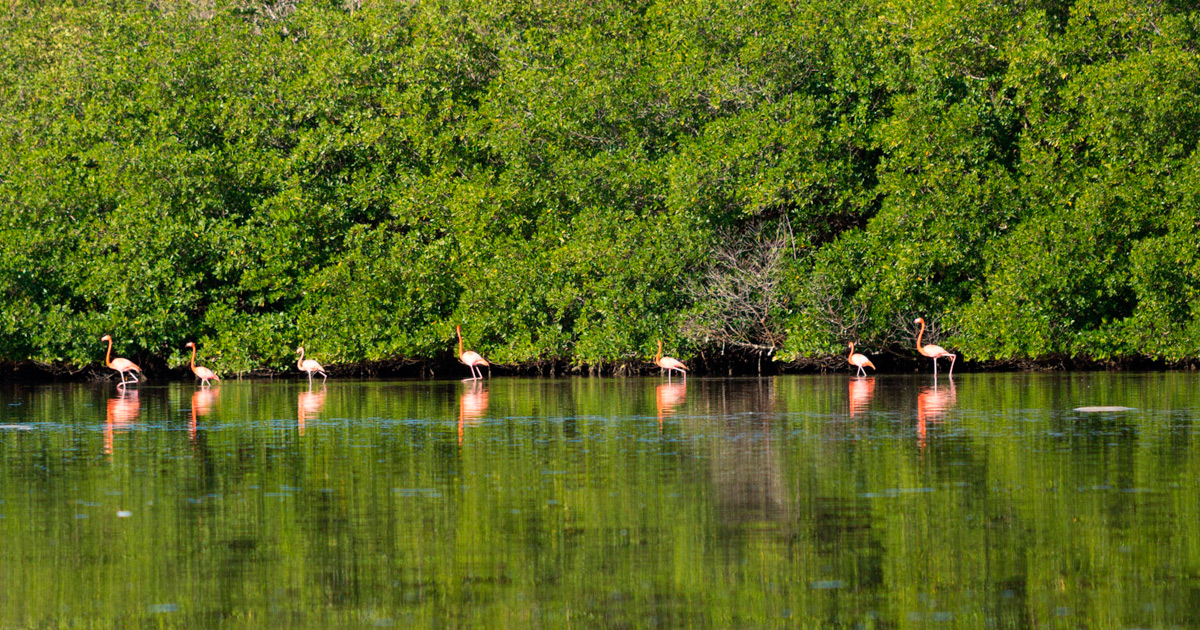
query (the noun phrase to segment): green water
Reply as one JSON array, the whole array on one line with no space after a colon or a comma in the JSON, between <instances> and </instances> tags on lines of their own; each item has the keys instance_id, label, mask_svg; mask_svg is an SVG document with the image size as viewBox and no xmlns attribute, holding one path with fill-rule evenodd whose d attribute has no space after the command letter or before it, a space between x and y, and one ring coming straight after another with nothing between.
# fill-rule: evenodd
<instances>
[{"instance_id":1,"label":"green water","mask_svg":"<svg viewBox=\"0 0 1200 630\"><path fill-rule=\"evenodd\" d=\"M931 376L852 379L845 375L730 380L588 379L494 379L485 383L329 381L325 388L301 382L226 382L208 392L188 384L144 385L123 395L111 384L0 388L0 628L259 627L792 627L1159 628L1200 626L1200 375L1183 373L1095 375L966 374L934 383ZM1092 404L1134 407L1126 412L1082 413L1072 409Z\"/></svg>"}]
</instances>

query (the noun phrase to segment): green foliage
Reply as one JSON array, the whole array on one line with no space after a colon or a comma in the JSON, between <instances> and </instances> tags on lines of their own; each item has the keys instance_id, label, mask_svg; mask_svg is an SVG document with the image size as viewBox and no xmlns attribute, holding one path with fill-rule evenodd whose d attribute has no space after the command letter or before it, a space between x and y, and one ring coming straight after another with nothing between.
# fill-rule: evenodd
<instances>
[{"instance_id":1,"label":"green foliage","mask_svg":"<svg viewBox=\"0 0 1200 630\"><path fill-rule=\"evenodd\" d=\"M0 357L70 367L95 362L101 334L112 334L126 356L180 361L184 341L199 340L219 370L282 369L302 343L331 363L436 357L450 350L454 324L463 324L473 347L498 362L640 362L661 338L685 358L715 341L688 323L689 314L728 312L693 285L713 270L730 234L783 231L790 255L776 284L793 292L757 329L788 332L778 357L799 361L840 351L848 337L879 346L904 343L913 316L941 321L949 343L980 359L1149 356L1175 360L1196 356L1200 343L1195 247L1200 133L1200 15L1188 3L895 1L551 3L382 1L337 3L38 3L0 15Z\"/></svg>"}]
</instances>

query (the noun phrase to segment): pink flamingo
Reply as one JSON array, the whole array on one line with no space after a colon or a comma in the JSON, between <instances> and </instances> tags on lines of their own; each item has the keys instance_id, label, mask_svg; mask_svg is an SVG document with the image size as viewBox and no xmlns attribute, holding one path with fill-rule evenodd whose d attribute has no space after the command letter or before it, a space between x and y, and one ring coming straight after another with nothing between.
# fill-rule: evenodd
<instances>
[{"instance_id":1,"label":"pink flamingo","mask_svg":"<svg viewBox=\"0 0 1200 630\"><path fill-rule=\"evenodd\" d=\"M869 367L873 369L877 369L869 359L868 357L862 354L854 352L855 343L850 341L849 346L850 353L848 359L849 363L858 369L856 376L866 376L865 367Z\"/></svg>"},{"instance_id":2,"label":"pink flamingo","mask_svg":"<svg viewBox=\"0 0 1200 630\"><path fill-rule=\"evenodd\" d=\"M193 342L189 342L184 346L192 348L191 363L191 369L196 377L200 378L202 386L210 385L209 380L220 380L218 376L211 370L205 367L199 367L195 365L196 347Z\"/></svg>"},{"instance_id":3,"label":"pink flamingo","mask_svg":"<svg viewBox=\"0 0 1200 630\"><path fill-rule=\"evenodd\" d=\"M661 368L667 370L668 379L669 383L672 371L677 370L682 374L682 377L686 379L687 368L684 364L676 359L662 355L662 343L660 339L658 342L658 351L655 357L655 364Z\"/></svg>"},{"instance_id":4,"label":"pink flamingo","mask_svg":"<svg viewBox=\"0 0 1200 630\"><path fill-rule=\"evenodd\" d=\"M464 347L461 332L461 326L456 326L456 331L459 342L459 358L461 362L469 367L471 371L472 377L467 379L463 379L463 382L482 379L482 373L478 366L489 366L490 364L479 354L473 351L464 351Z\"/></svg>"},{"instance_id":5,"label":"pink flamingo","mask_svg":"<svg viewBox=\"0 0 1200 630\"><path fill-rule=\"evenodd\" d=\"M307 373L310 385L311 386L314 373L321 373L323 377L323 384L328 377L322 366L316 361L311 359L304 359L304 347L298 347L296 352L300 355L297 364L298 369Z\"/></svg>"},{"instance_id":6,"label":"pink flamingo","mask_svg":"<svg viewBox=\"0 0 1200 630\"><path fill-rule=\"evenodd\" d=\"M917 318L913 323L919 323L921 327L916 344L918 351L923 355L932 359L934 363L934 373L936 378L937 372L937 358L949 357L951 360L951 366L948 374L952 376L953 367L956 360L956 354L950 353L943 348L939 346L931 344L922 346L921 341L926 325L923 318Z\"/></svg>"},{"instance_id":7,"label":"pink flamingo","mask_svg":"<svg viewBox=\"0 0 1200 630\"><path fill-rule=\"evenodd\" d=\"M108 342L108 348L105 361L105 365L110 368L117 371L121 376L122 381L117 387L125 387L127 384L125 376L128 371L133 384L140 381L133 372L142 373L141 368L127 359L123 358L118 358L110 360L112 347L112 339L110 335L105 335L99 340Z\"/></svg>"}]
</instances>

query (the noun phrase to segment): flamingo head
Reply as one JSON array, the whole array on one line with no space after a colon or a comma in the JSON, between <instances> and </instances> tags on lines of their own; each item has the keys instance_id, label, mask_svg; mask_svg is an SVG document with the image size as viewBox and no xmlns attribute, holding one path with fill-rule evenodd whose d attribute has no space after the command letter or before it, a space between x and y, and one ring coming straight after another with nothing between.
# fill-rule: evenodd
<instances>
[{"instance_id":1,"label":"flamingo head","mask_svg":"<svg viewBox=\"0 0 1200 630\"><path fill-rule=\"evenodd\" d=\"M302 347L298 347L295 352L299 353L303 353L304 352L304 348L301 346Z\"/></svg>"},{"instance_id":2,"label":"flamingo head","mask_svg":"<svg viewBox=\"0 0 1200 630\"><path fill-rule=\"evenodd\" d=\"M112 340L111 336L107 334L100 338L100 341L104 342L105 341L112 341Z\"/></svg>"},{"instance_id":3,"label":"flamingo head","mask_svg":"<svg viewBox=\"0 0 1200 630\"><path fill-rule=\"evenodd\" d=\"M185 347L194 348L195 346L196 345L192 342L189 342L185 344Z\"/></svg>"},{"instance_id":4,"label":"flamingo head","mask_svg":"<svg viewBox=\"0 0 1200 630\"><path fill-rule=\"evenodd\" d=\"M853 342L849 342L849 348L852 352L853 351L855 347L855 343Z\"/></svg>"},{"instance_id":5,"label":"flamingo head","mask_svg":"<svg viewBox=\"0 0 1200 630\"><path fill-rule=\"evenodd\" d=\"M924 322L923 318L918 318L913 321L914 324L923 324Z\"/></svg>"}]
</instances>

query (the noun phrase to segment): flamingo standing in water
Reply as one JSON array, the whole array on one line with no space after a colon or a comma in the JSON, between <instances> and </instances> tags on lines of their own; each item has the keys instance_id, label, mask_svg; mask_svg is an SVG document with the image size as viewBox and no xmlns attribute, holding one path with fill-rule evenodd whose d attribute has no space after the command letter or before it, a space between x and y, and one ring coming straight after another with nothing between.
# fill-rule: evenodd
<instances>
[{"instance_id":1,"label":"flamingo standing in water","mask_svg":"<svg viewBox=\"0 0 1200 630\"><path fill-rule=\"evenodd\" d=\"M195 365L196 347L193 342L189 342L184 346L192 348L191 363L191 369L196 377L200 378L202 387L210 385L209 380L220 380L218 376L211 370L205 367L199 367Z\"/></svg>"},{"instance_id":2,"label":"flamingo standing in water","mask_svg":"<svg viewBox=\"0 0 1200 630\"><path fill-rule=\"evenodd\" d=\"M854 352L855 343L850 341L849 346L850 353L848 359L849 363L858 369L856 376L867 376L864 367L869 367L873 369L877 369L869 359L868 357L862 354Z\"/></svg>"},{"instance_id":3,"label":"flamingo standing in water","mask_svg":"<svg viewBox=\"0 0 1200 630\"><path fill-rule=\"evenodd\" d=\"M951 366L948 374L952 376L953 367L956 360L956 354L951 353L939 346L931 344L922 346L921 340L926 327L925 321L921 318L917 318L913 323L919 323L921 327L916 344L918 351L923 355L932 359L934 363L934 373L936 378L937 372L937 358L949 357L951 360Z\"/></svg>"},{"instance_id":4,"label":"flamingo standing in water","mask_svg":"<svg viewBox=\"0 0 1200 630\"><path fill-rule=\"evenodd\" d=\"M478 366L489 366L490 364L479 354L473 351L464 351L464 347L461 332L461 326L456 326L456 331L459 342L459 358L461 362L469 367L472 375L471 378L463 379L463 382L482 379L482 373Z\"/></svg>"},{"instance_id":5,"label":"flamingo standing in water","mask_svg":"<svg viewBox=\"0 0 1200 630\"><path fill-rule=\"evenodd\" d=\"M125 387L127 383L125 376L128 371L133 384L140 381L133 372L142 373L141 368L129 360L124 358L111 359L112 339L110 335L105 335L99 340L108 342L108 348L105 361L105 365L110 368L117 371L121 376L121 382L117 387Z\"/></svg>"},{"instance_id":6,"label":"flamingo standing in water","mask_svg":"<svg viewBox=\"0 0 1200 630\"><path fill-rule=\"evenodd\" d=\"M687 368L683 363L676 359L662 355L662 341L658 340L658 351L655 357L655 364L667 371L668 381L670 381L672 371L677 370L681 373L683 378L686 378Z\"/></svg>"},{"instance_id":7,"label":"flamingo standing in water","mask_svg":"<svg viewBox=\"0 0 1200 630\"><path fill-rule=\"evenodd\" d=\"M304 359L304 347L298 347L296 352L300 355L297 364L298 369L307 373L310 385L311 386L314 373L321 373L323 377L323 384L328 377L322 366L316 361L311 359Z\"/></svg>"}]
</instances>

